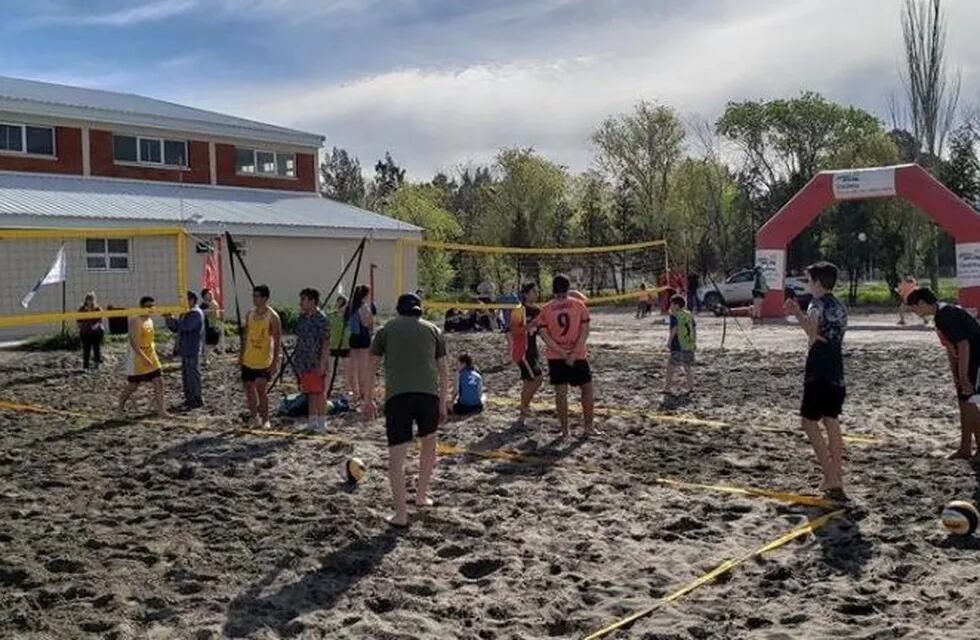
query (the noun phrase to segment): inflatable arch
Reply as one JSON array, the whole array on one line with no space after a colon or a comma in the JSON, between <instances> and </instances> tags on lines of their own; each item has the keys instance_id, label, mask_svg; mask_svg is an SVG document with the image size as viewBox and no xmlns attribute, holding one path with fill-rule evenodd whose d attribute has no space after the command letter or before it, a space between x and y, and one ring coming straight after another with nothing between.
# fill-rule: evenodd
<instances>
[{"instance_id":1,"label":"inflatable arch","mask_svg":"<svg viewBox=\"0 0 980 640\"><path fill-rule=\"evenodd\" d=\"M756 264L763 269L770 289L764 301L763 316L779 317L784 315L782 308L787 245L826 208L836 201L888 197L900 197L917 207L952 236L956 244L956 269L959 303L974 315L980 307L980 214L949 190L918 164L903 165L865 169L821 172L814 177L756 233Z\"/></svg>"}]
</instances>

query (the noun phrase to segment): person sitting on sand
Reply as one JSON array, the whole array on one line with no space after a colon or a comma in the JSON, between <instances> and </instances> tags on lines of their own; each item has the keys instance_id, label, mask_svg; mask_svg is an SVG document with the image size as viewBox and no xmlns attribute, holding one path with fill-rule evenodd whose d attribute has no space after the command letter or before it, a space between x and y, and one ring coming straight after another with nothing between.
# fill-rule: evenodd
<instances>
[{"instance_id":1,"label":"person sitting on sand","mask_svg":"<svg viewBox=\"0 0 980 640\"><path fill-rule=\"evenodd\" d=\"M153 386L155 407L158 417L165 418L167 415L164 404L164 390L160 363L155 344L155 332L152 314L155 304L154 298L147 296L140 298L139 307L145 310L145 314L130 318L128 322L128 334L127 385L121 393L118 406L119 415L124 415L127 401L142 383L149 383Z\"/></svg>"},{"instance_id":2,"label":"person sitting on sand","mask_svg":"<svg viewBox=\"0 0 980 640\"><path fill-rule=\"evenodd\" d=\"M395 513L387 521L394 527L408 526L407 503L404 467L408 449L413 439L413 425L417 426L421 447L419 474L416 491L416 506L423 507L433 505L428 493L436 458L436 432L439 424L444 423L447 416L448 374L446 341L440 328L422 318L422 301L414 294L401 295L396 304L397 317L387 322L375 336L371 349L375 368L383 358L385 375L386 400L384 408L389 455L388 472L395 504ZM373 419L377 413L376 402L369 396L362 408L366 418Z\"/></svg>"},{"instance_id":3,"label":"person sitting on sand","mask_svg":"<svg viewBox=\"0 0 980 640\"><path fill-rule=\"evenodd\" d=\"M508 343L511 360L517 364L522 382L520 413L518 422L522 427L530 412L530 406L543 381L543 374L540 366L537 339L538 328L534 322L541 312L537 305L539 294L536 282L529 282L521 286L521 306L514 310L511 316L511 323L507 330Z\"/></svg>"},{"instance_id":4,"label":"person sitting on sand","mask_svg":"<svg viewBox=\"0 0 980 640\"><path fill-rule=\"evenodd\" d=\"M450 411L455 415L470 415L482 412L484 408L483 399L483 381L482 377L475 367L470 355L463 353L458 357L459 365L456 396Z\"/></svg>"},{"instance_id":5,"label":"person sitting on sand","mask_svg":"<svg viewBox=\"0 0 980 640\"><path fill-rule=\"evenodd\" d=\"M670 354L668 362L664 392L666 396L674 395L673 383L677 368L682 367L685 374L686 391L689 395L693 390L692 367L694 363L696 346L696 326L693 314L685 309L686 303L684 296L677 294L671 300L669 321L670 327L667 346Z\"/></svg>"},{"instance_id":6,"label":"person sitting on sand","mask_svg":"<svg viewBox=\"0 0 980 640\"><path fill-rule=\"evenodd\" d=\"M546 355L548 360L550 381L555 388L556 407L562 435L567 437L569 433L568 418L568 386L580 387L583 416L583 436L599 434L594 428L594 387L588 357L587 343L590 319L587 306L582 300L572 295L569 277L557 274L553 279L553 298L542 310L534 324L541 329L541 335L547 346Z\"/></svg>"},{"instance_id":7,"label":"person sitting on sand","mask_svg":"<svg viewBox=\"0 0 980 640\"><path fill-rule=\"evenodd\" d=\"M923 287L912 291L907 298L910 308L923 319L934 318L937 333L946 350L957 396L960 414L961 440L959 448L948 457L952 459L969 459L973 455L973 439L977 440L977 456L980 456L980 388L980 323L964 309L955 304L940 304L931 288Z\"/></svg>"},{"instance_id":8,"label":"person sitting on sand","mask_svg":"<svg viewBox=\"0 0 980 640\"><path fill-rule=\"evenodd\" d=\"M829 262L819 262L808 267L809 287L812 297L807 312L803 314L796 297L786 298L784 310L794 316L808 337L809 347L806 361L803 397L800 411L802 427L810 441L823 472L822 488L830 499L843 501L847 499L843 489L843 474L842 470L843 442L839 421L846 393L842 347L847 324L847 311L832 293L838 277L838 268ZM828 437L825 441L821 428L821 421Z\"/></svg>"},{"instance_id":9,"label":"person sitting on sand","mask_svg":"<svg viewBox=\"0 0 980 640\"><path fill-rule=\"evenodd\" d=\"M256 285L252 291L253 307L246 313L244 332L243 349L239 359L242 380L244 385L251 426L270 428L269 410L267 388L268 382L279 369L282 357L281 323L277 312L269 306L270 290L266 285Z\"/></svg>"}]
</instances>

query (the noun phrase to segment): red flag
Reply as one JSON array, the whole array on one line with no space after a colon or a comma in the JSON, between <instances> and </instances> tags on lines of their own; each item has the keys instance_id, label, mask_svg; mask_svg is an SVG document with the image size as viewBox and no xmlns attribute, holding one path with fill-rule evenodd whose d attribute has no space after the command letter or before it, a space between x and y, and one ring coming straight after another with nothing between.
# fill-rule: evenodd
<instances>
[{"instance_id":1,"label":"red flag","mask_svg":"<svg viewBox=\"0 0 980 640\"><path fill-rule=\"evenodd\" d=\"M215 300L220 302L222 299L220 277L218 262L218 256L216 251L212 251L206 255L203 267L202 280L202 288L210 289Z\"/></svg>"}]
</instances>

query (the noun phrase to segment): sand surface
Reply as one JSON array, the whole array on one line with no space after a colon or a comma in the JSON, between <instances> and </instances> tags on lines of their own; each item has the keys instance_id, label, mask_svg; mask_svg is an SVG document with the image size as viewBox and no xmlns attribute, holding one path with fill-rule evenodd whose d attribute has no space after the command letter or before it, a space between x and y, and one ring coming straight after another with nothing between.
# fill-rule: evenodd
<instances>
[{"instance_id":1,"label":"sand surface","mask_svg":"<svg viewBox=\"0 0 980 640\"><path fill-rule=\"evenodd\" d=\"M437 508L413 515L411 530L400 534L384 526L390 502L382 425L349 416L331 422L330 432L355 442L234 433L243 401L231 355L205 372L205 409L161 423L108 420L122 379L122 354L116 347L100 373L81 375L75 354L0 354L0 399L78 412L70 415L0 411L0 637L25 638L576 638L654 602L720 564L777 538L822 510L764 499L659 485L658 478L815 494L818 478L811 450L797 426L805 338L796 326L728 325L724 350L720 320L701 317L696 396L672 412L725 424L682 424L658 416L665 365L666 327L660 317L636 322L629 313L594 314L593 358L599 405L617 410L601 419L603 440L559 439L553 416L543 409L525 430L514 425L518 382L499 335L451 336L451 355L467 349L482 369L493 403L487 413L443 428L443 441L481 451L505 449L544 459L535 463L460 455L440 457L434 488ZM856 509L816 532L738 568L613 636L621 638L976 638L980 623L980 538L950 539L938 528L937 511L950 498L980 500L980 465L943 460L958 439L958 419L945 359L933 331L893 326L891 317L853 318L845 349L849 388L844 427L850 435L845 471ZM339 485L338 464L353 452L368 463L368 478L353 492ZM179 372L166 372L168 401L179 403ZM145 389L138 406L149 408Z\"/></svg>"}]
</instances>

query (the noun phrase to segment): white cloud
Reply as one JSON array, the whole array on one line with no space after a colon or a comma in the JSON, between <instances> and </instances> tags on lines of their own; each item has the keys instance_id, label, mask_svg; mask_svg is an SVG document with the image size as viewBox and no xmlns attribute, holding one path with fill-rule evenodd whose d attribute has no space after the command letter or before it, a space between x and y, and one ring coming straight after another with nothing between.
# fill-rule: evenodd
<instances>
[{"instance_id":1,"label":"white cloud","mask_svg":"<svg viewBox=\"0 0 980 640\"><path fill-rule=\"evenodd\" d=\"M158 21L187 13L197 6L197 0L154 0L134 5L130 3L117 9L99 11L95 10L89 13L66 6L58 6L55 10L39 14L29 22L34 25L55 24L87 25L117 27L127 27L143 23Z\"/></svg>"},{"instance_id":2,"label":"white cloud","mask_svg":"<svg viewBox=\"0 0 980 640\"><path fill-rule=\"evenodd\" d=\"M898 3L888 0L853 2L846 0L768 2L731 0L699 6L701 10L659 21L655 13L579 27L537 44L538 55L511 59L501 63L478 62L453 66L410 66L339 83L319 85L314 81L277 87L241 87L209 96L208 107L323 133L330 144L347 148L369 166L388 149L417 179L461 163L487 161L504 145L531 146L578 171L590 166L589 134L604 116L629 110L638 99L653 99L673 106L683 113L696 112L717 116L727 100L793 95L807 88L885 114L885 96L898 89L899 48ZM980 2L948 2L950 21L949 59L964 70L964 97L976 97L976 67L980 46L972 38L973 25L980 24ZM492 45L474 33L473 48Z\"/></svg>"}]
</instances>

